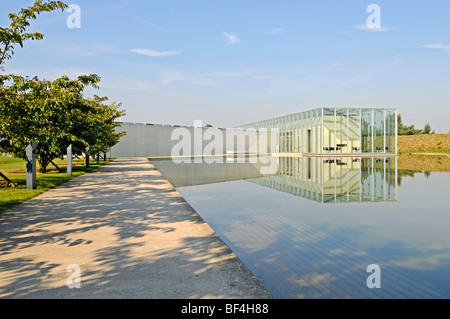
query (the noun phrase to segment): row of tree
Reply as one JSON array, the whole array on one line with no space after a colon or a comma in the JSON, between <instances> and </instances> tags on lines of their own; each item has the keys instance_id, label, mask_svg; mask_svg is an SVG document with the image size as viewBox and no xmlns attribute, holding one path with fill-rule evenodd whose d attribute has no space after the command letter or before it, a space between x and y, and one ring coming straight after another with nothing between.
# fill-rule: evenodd
<instances>
[{"instance_id":1,"label":"row of tree","mask_svg":"<svg viewBox=\"0 0 450 319\"><path fill-rule=\"evenodd\" d=\"M11 74L0 76L0 152L8 153L24 159L26 146L32 141L36 142L36 150L41 172L46 172L49 164L55 159L63 155L68 146L72 143L74 155L84 155L87 146L93 152L107 152L110 147L117 143L119 139L124 133L117 132L115 128L119 125L115 120L126 113L120 109L121 104L114 103L110 104L106 103L107 98L95 95L91 98L84 97L84 90L88 87L99 88L100 77L94 74L80 76L74 80L64 76L52 81L41 79L37 77L24 77ZM15 45L23 46L23 42L27 40L40 40L44 36L40 33L26 33L26 28L30 25L29 20L34 19L42 12L47 12L59 9L63 10L68 6L61 1L52 1L44 2L37 0L32 6L22 10L18 13L9 14L10 24L8 28L0 28L0 67L3 72L3 63L13 57Z\"/></svg>"},{"instance_id":2,"label":"row of tree","mask_svg":"<svg viewBox=\"0 0 450 319\"><path fill-rule=\"evenodd\" d=\"M120 104L105 104L106 99L95 96L91 98L83 98L83 90L88 86L96 87L101 78L95 75L80 76L77 80L72 80L65 76L52 81L25 78L18 76L11 75L0 78L0 151L24 158L26 146L32 141L36 142L37 157L40 165L41 172L46 172L48 164L54 159L61 156L68 146L72 143L74 154L79 155L83 154L87 147L98 152L107 152L110 147L116 144L122 133L115 132L114 128L119 125L114 120L125 113L119 109ZM5 85L6 80L9 84Z\"/></svg>"}]
</instances>

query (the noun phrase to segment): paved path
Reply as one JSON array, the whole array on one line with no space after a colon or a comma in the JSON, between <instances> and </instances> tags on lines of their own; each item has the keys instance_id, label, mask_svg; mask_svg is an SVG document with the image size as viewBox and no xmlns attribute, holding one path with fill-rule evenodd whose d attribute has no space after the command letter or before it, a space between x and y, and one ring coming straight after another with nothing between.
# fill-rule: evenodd
<instances>
[{"instance_id":1,"label":"paved path","mask_svg":"<svg viewBox=\"0 0 450 319\"><path fill-rule=\"evenodd\" d=\"M0 298L175 298L273 298L270 294L234 254L146 158L122 158L101 167L92 173L83 175L20 205L0 213ZM68 289L67 280L71 284L77 269L70 265L78 265L81 276L81 288Z\"/></svg>"}]
</instances>

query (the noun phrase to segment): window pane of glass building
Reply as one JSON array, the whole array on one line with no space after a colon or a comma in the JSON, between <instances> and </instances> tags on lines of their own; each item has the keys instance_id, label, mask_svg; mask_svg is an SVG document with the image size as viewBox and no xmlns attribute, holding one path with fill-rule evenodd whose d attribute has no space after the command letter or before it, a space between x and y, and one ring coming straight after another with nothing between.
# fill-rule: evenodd
<instances>
[{"instance_id":1,"label":"window pane of glass building","mask_svg":"<svg viewBox=\"0 0 450 319\"><path fill-rule=\"evenodd\" d=\"M398 186L396 181L397 161L396 157L370 157L366 158L356 157L344 157L280 157L279 162L279 170L277 174L261 177L246 179L248 181L322 203L378 202L397 201L397 190Z\"/></svg>"}]
</instances>

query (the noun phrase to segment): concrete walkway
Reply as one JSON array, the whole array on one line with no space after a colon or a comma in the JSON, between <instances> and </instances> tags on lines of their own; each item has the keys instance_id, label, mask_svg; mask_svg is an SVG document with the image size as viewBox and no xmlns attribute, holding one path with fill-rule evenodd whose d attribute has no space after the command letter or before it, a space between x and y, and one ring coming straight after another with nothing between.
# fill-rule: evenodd
<instances>
[{"instance_id":1,"label":"concrete walkway","mask_svg":"<svg viewBox=\"0 0 450 319\"><path fill-rule=\"evenodd\" d=\"M272 298L272 296L234 254L149 161L144 158L122 158L101 167L92 173L81 176L22 204L0 213L0 298L169 298L173 299L202 298ZM67 284L74 285L77 266L80 271L80 288L69 288Z\"/></svg>"}]
</instances>

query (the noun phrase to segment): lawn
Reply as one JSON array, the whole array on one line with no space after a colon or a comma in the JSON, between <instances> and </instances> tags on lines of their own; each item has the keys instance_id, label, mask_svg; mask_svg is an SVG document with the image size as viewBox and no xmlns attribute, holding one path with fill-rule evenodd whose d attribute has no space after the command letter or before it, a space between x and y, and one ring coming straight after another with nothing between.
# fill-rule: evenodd
<instances>
[{"instance_id":1,"label":"lawn","mask_svg":"<svg viewBox=\"0 0 450 319\"><path fill-rule=\"evenodd\" d=\"M37 165L37 190L26 190L26 167L25 160L11 157L0 156L0 171L10 179L17 186L13 187L6 187L6 182L0 178L0 211L4 210L36 196L67 181L83 174L87 173L100 166L115 159L113 158L105 161L101 160L99 165L95 161L91 159L90 164L90 168L86 168L83 162L78 159L73 159L73 165L72 176L68 176L66 172L66 160L57 159L53 162L61 169L57 170L51 163L48 168L48 172L44 174L39 173L39 165Z\"/></svg>"}]
</instances>

